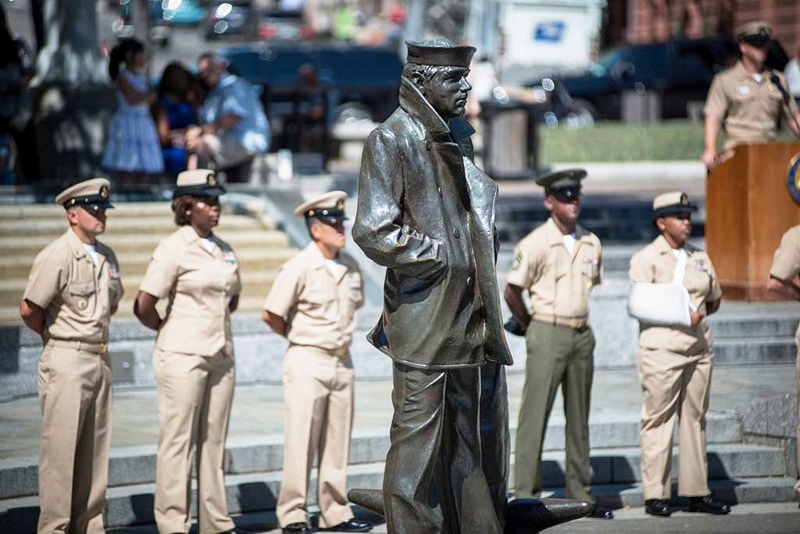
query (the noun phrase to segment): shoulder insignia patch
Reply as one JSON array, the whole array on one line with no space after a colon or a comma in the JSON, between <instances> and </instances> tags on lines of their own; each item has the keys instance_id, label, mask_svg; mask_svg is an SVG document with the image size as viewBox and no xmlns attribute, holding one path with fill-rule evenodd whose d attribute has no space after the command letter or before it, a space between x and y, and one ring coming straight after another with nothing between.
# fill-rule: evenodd
<instances>
[{"instance_id":1,"label":"shoulder insignia patch","mask_svg":"<svg viewBox=\"0 0 800 534\"><path fill-rule=\"evenodd\" d=\"M515 270L520 267L522 260L522 252L517 252L512 261L510 269Z\"/></svg>"}]
</instances>

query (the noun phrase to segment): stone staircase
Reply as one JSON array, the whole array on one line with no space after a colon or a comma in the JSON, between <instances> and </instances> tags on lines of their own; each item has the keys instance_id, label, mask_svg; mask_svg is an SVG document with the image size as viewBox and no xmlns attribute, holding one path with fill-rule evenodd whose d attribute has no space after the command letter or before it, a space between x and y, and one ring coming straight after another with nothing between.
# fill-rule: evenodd
<instances>
[{"instance_id":1,"label":"stone staircase","mask_svg":"<svg viewBox=\"0 0 800 534\"><path fill-rule=\"evenodd\" d=\"M793 478L785 476L789 468L782 447L745 443L741 419L736 415L710 413L707 427L710 484L716 496L734 503L763 502L784 502L792 499ZM643 505L640 483L639 414L632 412L605 413L591 420L593 483L594 492L599 501L614 507ZM229 439L225 461L228 508L231 513L244 513L274 509L280 483L283 453L282 435L268 435L263 437L249 436ZM109 527L153 522L152 512L154 491L155 446L117 447L112 450L110 462L110 481L106 522ZM348 487L381 488L384 458L389 446L388 428L363 428L354 430L348 475ZM25 457L0 461L0 512L20 515L37 507L37 457ZM563 495L565 464L563 419L554 414L549 427L544 456L544 485L557 496ZM309 494L312 501L316 491L314 478ZM673 476L678 476L676 458Z\"/></svg>"},{"instance_id":2,"label":"stone staircase","mask_svg":"<svg viewBox=\"0 0 800 534\"><path fill-rule=\"evenodd\" d=\"M33 260L38 252L68 228L63 208L53 205L0 205L0 249L4 250L0 262L0 325L20 324L18 307ZM160 202L115 202L116 209L110 210L107 231L100 239L115 250L120 263L125 293L115 318L132 317L133 301L153 251L159 241L176 229L168 201ZM217 234L231 244L239 259L243 285L239 311L258 311L272 283L275 269L297 252L289 244L286 235L278 230L270 218L245 214L234 214L232 209L224 207Z\"/></svg>"}]
</instances>

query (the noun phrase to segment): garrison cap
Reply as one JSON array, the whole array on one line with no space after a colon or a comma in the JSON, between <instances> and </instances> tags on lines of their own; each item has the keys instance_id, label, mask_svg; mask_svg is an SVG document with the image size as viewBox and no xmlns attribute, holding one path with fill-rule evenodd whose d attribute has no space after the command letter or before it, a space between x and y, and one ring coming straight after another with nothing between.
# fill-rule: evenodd
<instances>
[{"instance_id":1,"label":"garrison cap","mask_svg":"<svg viewBox=\"0 0 800 534\"><path fill-rule=\"evenodd\" d=\"M95 205L106 209L115 207L110 203L110 183L108 179L104 178L93 178L73 185L64 190L56 196L55 203L62 206L67 209L76 206L90 206Z\"/></svg>"},{"instance_id":2,"label":"garrison cap","mask_svg":"<svg viewBox=\"0 0 800 534\"><path fill-rule=\"evenodd\" d=\"M196 169L181 172L177 177L176 186L173 191L173 199L184 195L201 196L219 196L225 193L225 188L219 183L213 170L205 169Z\"/></svg>"},{"instance_id":3,"label":"garrison cap","mask_svg":"<svg viewBox=\"0 0 800 534\"><path fill-rule=\"evenodd\" d=\"M336 190L324 194L318 197L303 203L294 209L294 214L298 216L304 216L307 218L316 218L328 223L337 223L347 219L345 215L345 200L348 194L343 191Z\"/></svg>"},{"instance_id":4,"label":"garrison cap","mask_svg":"<svg viewBox=\"0 0 800 534\"><path fill-rule=\"evenodd\" d=\"M765 21L754 21L742 25L736 29L735 33L739 42L747 42L753 44L766 44L769 40L772 34L772 28Z\"/></svg>"},{"instance_id":5,"label":"garrison cap","mask_svg":"<svg viewBox=\"0 0 800 534\"><path fill-rule=\"evenodd\" d=\"M421 42L406 41L408 53L407 58L407 62L420 65L443 66L447 66L469 68L471 63L472 57L477 48L470 46L460 46L447 39L432 39Z\"/></svg>"},{"instance_id":6,"label":"garrison cap","mask_svg":"<svg viewBox=\"0 0 800 534\"><path fill-rule=\"evenodd\" d=\"M545 188L546 193L556 192L561 193L570 198L577 197L580 191L581 185L581 181L587 176L587 172L583 169L575 168L573 169L566 169L547 173L536 178L536 183Z\"/></svg>"},{"instance_id":7,"label":"garrison cap","mask_svg":"<svg viewBox=\"0 0 800 534\"><path fill-rule=\"evenodd\" d=\"M684 192L677 191L660 194L653 200L653 220L663 216L684 213L690 213L696 211L697 207L689 201L687 194Z\"/></svg>"}]
</instances>

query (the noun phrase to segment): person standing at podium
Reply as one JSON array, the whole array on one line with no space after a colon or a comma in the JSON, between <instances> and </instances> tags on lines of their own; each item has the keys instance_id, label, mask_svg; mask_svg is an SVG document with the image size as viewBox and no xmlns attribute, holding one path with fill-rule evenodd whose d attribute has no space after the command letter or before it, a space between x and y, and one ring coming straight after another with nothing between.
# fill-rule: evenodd
<instances>
[{"instance_id":1,"label":"person standing at podium","mask_svg":"<svg viewBox=\"0 0 800 534\"><path fill-rule=\"evenodd\" d=\"M800 301L800 287L797 282L800 271L800 224L789 229L782 237L779 247L775 252L772 265L770 269L769 278L767 285L768 290L793 300ZM798 424L797 437L797 482L794 487L795 494L800 498L800 424ZM797 371L798 393L800 393L800 327L797 328L796 339L798 346ZM798 401L798 421L800 421L800 399Z\"/></svg>"},{"instance_id":2,"label":"person standing at podium","mask_svg":"<svg viewBox=\"0 0 800 534\"><path fill-rule=\"evenodd\" d=\"M779 119L782 113L794 135L800 138L800 114L796 103L788 92L786 81L782 73L770 70L764 64L767 57L772 28L764 22L752 22L742 25L736 32L741 58L734 66L716 75L710 87L704 110L704 150L701 159L708 169L713 169L722 158L726 159L732 149L738 144L776 141ZM717 152L717 140L721 128L726 136L722 155Z\"/></svg>"}]
</instances>

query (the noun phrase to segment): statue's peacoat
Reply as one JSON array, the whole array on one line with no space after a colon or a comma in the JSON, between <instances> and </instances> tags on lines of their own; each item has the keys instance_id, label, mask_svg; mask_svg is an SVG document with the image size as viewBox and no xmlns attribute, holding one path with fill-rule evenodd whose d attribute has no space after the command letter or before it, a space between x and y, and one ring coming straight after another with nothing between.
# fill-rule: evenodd
<instances>
[{"instance_id":1,"label":"statue's peacoat","mask_svg":"<svg viewBox=\"0 0 800 534\"><path fill-rule=\"evenodd\" d=\"M371 260L387 268L384 291L384 310L379 322L368 337L371 343L398 362L414 367L440 369L480 366L487 360L509 365L513 360L504 335L495 268L497 244L494 226L497 185L472 163L468 136L473 131L460 116L446 123L408 79L403 78L400 93L400 107L380 126L371 133L365 145L360 176L358 208L353 230L354 240Z\"/></svg>"}]
</instances>

